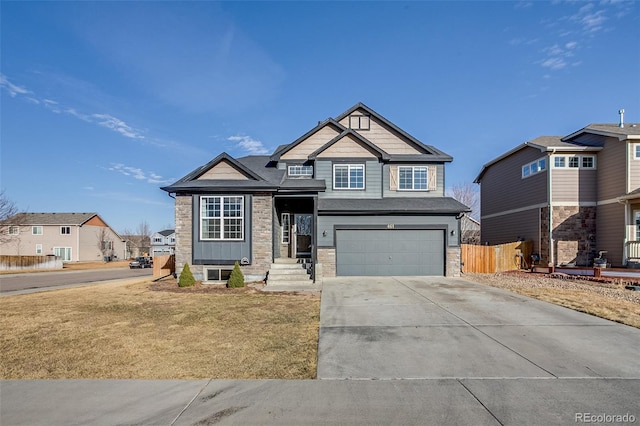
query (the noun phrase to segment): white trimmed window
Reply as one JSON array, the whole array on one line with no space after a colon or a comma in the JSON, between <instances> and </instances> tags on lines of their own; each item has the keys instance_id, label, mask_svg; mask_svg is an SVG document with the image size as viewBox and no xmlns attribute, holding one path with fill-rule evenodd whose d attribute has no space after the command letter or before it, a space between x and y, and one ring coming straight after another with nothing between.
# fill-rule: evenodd
<instances>
[{"instance_id":1,"label":"white trimmed window","mask_svg":"<svg viewBox=\"0 0 640 426\"><path fill-rule=\"evenodd\" d=\"M292 166L288 166L288 175L291 176L312 176L313 174L313 166L311 165L290 165Z\"/></svg>"},{"instance_id":2,"label":"white trimmed window","mask_svg":"<svg viewBox=\"0 0 640 426\"><path fill-rule=\"evenodd\" d=\"M365 189L365 168L363 164L335 164L333 167L333 189Z\"/></svg>"},{"instance_id":3,"label":"white trimmed window","mask_svg":"<svg viewBox=\"0 0 640 426\"><path fill-rule=\"evenodd\" d=\"M200 200L200 238L203 240L242 240L244 236L244 197L240 196L203 196Z\"/></svg>"},{"instance_id":4,"label":"white trimmed window","mask_svg":"<svg viewBox=\"0 0 640 426\"><path fill-rule=\"evenodd\" d=\"M67 226L61 226L60 229L60 234L65 235L70 235L71 233L71 227Z\"/></svg>"},{"instance_id":5,"label":"white trimmed window","mask_svg":"<svg viewBox=\"0 0 640 426\"><path fill-rule=\"evenodd\" d=\"M228 266L204 266L204 274L205 282L226 282L230 277L233 268Z\"/></svg>"},{"instance_id":6,"label":"white trimmed window","mask_svg":"<svg viewBox=\"0 0 640 426\"><path fill-rule=\"evenodd\" d=\"M282 213L281 218L281 224L282 228L281 237L281 242L284 244L289 244L290 242L290 232L291 228L290 221L290 213Z\"/></svg>"},{"instance_id":7,"label":"white trimmed window","mask_svg":"<svg viewBox=\"0 0 640 426\"><path fill-rule=\"evenodd\" d=\"M42 235L43 233L43 227L41 226L32 226L32 235Z\"/></svg>"},{"instance_id":8,"label":"white trimmed window","mask_svg":"<svg viewBox=\"0 0 640 426\"><path fill-rule=\"evenodd\" d=\"M634 144L634 149L633 147L634 155L634 159L640 159L640 144Z\"/></svg>"},{"instance_id":9,"label":"white trimmed window","mask_svg":"<svg viewBox=\"0 0 640 426\"><path fill-rule=\"evenodd\" d=\"M399 176L398 187L399 190L427 190L428 186L427 167L421 166L400 166L398 169L398 178Z\"/></svg>"},{"instance_id":10,"label":"white trimmed window","mask_svg":"<svg viewBox=\"0 0 640 426\"><path fill-rule=\"evenodd\" d=\"M560 168L583 169L596 169L596 157L592 155L560 155L558 156L554 156L553 163L553 168Z\"/></svg>"},{"instance_id":11,"label":"white trimmed window","mask_svg":"<svg viewBox=\"0 0 640 426\"><path fill-rule=\"evenodd\" d=\"M7 234L12 235L19 235L19 226L16 226L12 225L7 227Z\"/></svg>"},{"instance_id":12,"label":"white trimmed window","mask_svg":"<svg viewBox=\"0 0 640 426\"><path fill-rule=\"evenodd\" d=\"M36 249L35 251L37 255L41 255L43 252L42 248L42 244L36 244Z\"/></svg>"},{"instance_id":13,"label":"white trimmed window","mask_svg":"<svg viewBox=\"0 0 640 426\"><path fill-rule=\"evenodd\" d=\"M542 158L522 166L522 179L536 174L545 171L547 167L547 163L546 158Z\"/></svg>"}]
</instances>

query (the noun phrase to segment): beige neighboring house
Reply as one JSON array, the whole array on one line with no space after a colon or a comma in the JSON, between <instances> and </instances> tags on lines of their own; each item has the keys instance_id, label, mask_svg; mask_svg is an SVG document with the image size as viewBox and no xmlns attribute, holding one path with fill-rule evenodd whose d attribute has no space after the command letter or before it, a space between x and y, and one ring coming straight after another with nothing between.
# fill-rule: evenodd
<instances>
[{"instance_id":1,"label":"beige neighboring house","mask_svg":"<svg viewBox=\"0 0 640 426\"><path fill-rule=\"evenodd\" d=\"M498 244L522 240L534 240L534 250L541 255L541 264L591 266L601 250L606 252L607 261L614 266L634 266L640 259L640 124L624 124L621 119L620 124L591 124L567 136L544 136L522 144L484 165L475 182L481 184L481 244Z\"/></svg>"},{"instance_id":2,"label":"beige neighboring house","mask_svg":"<svg viewBox=\"0 0 640 426\"><path fill-rule=\"evenodd\" d=\"M11 224L5 227L6 239L0 250L1 255L55 255L61 257L63 261L91 261L121 259L125 259L125 241L96 213L20 213L6 220Z\"/></svg>"}]
</instances>

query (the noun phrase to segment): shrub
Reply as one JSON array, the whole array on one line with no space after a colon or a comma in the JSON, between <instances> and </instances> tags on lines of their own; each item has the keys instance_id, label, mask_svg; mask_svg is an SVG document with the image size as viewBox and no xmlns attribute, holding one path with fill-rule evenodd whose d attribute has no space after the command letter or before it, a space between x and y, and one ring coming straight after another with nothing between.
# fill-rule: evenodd
<instances>
[{"instance_id":1,"label":"shrub","mask_svg":"<svg viewBox=\"0 0 640 426\"><path fill-rule=\"evenodd\" d=\"M186 287L195 285L195 279L192 273L188 264L189 263L185 263L184 267L181 272L178 282L179 287Z\"/></svg>"},{"instance_id":2,"label":"shrub","mask_svg":"<svg viewBox=\"0 0 640 426\"><path fill-rule=\"evenodd\" d=\"M227 287L231 288L235 288L244 287L244 277L238 262L236 261L227 284Z\"/></svg>"}]
</instances>

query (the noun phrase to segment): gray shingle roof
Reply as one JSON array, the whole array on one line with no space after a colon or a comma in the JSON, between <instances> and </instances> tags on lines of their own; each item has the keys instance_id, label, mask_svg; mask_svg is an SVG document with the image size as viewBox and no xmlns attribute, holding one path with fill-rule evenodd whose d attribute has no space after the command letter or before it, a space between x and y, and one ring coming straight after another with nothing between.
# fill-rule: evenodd
<instances>
[{"instance_id":1,"label":"gray shingle roof","mask_svg":"<svg viewBox=\"0 0 640 426\"><path fill-rule=\"evenodd\" d=\"M406 214L410 213L425 214L457 214L471 211L467 206L450 197L425 197L423 198L394 198L372 199L332 199L322 198L318 200L318 210L320 214L325 213L358 214L370 213L374 214L389 213L397 213Z\"/></svg>"},{"instance_id":2,"label":"gray shingle roof","mask_svg":"<svg viewBox=\"0 0 640 426\"><path fill-rule=\"evenodd\" d=\"M602 124L591 124L563 138L562 141L570 140L582 134L587 133L598 134L600 135L616 137L621 140L628 139L640 139L640 123L632 123L624 124L624 127L620 127L619 124L604 123Z\"/></svg>"},{"instance_id":3,"label":"gray shingle roof","mask_svg":"<svg viewBox=\"0 0 640 426\"><path fill-rule=\"evenodd\" d=\"M12 218L12 222L22 225L81 225L97 215L97 213L94 212L90 213L20 213Z\"/></svg>"}]
</instances>

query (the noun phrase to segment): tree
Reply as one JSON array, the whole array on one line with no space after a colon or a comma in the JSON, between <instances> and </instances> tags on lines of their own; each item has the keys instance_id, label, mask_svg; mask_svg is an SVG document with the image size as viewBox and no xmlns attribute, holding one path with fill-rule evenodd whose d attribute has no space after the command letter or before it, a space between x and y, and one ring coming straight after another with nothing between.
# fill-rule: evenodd
<instances>
[{"instance_id":1,"label":"tree","mask_svg":"<svg viewBox=\"0 0 640 426\"><path fill-rule=\"evenodd\" d=\"M480 233L479 228L476 222L479 222L480 214L480 201L478 187L471 183L465 183L455 185L448 190L448 195L470 208L471 212L462 217L460 222L461 242L467 244L480 244Z\"/></svg>"},{"instance_id":2,"label":"tree","mask_svg":"<svg viewBox=\"0 0 640 426\"><path fill-rule=\"evenodd\" d=\"M136 229L136 234L139 239L139 243L138 246L141 252L146 252L148 255L150 251L150 241L152 233L150 226L144 219L142 222L140 222Z\"/></svg>"},{"instance_id":3,"label":"tree","mask_svg":"<svg viewBox=\"0 0 640 426\"><path fill-rule=\"evenodd\" d=\"M9 230L19 225L19 221L20 215L18 214L18 210L14 202L7 197L4 190L0 190L0 243L3 244L19 240L14 234L9 232Z\"/></svg>"},{"instance_id":4,"label":"tree","mask_svg":"<svg viewBox=\"0 0 640 426\"><path fill-rule=\"evenodd\" d=\"M185 263L185 264L180 274L178 282L179 287L187 287L195 285L196 282L194 277L191 271L188 263Z\"/></svg>"},{"instance_id":5,"label":"tree","mask_svg":"<svg viewBox=\"0 0 640 426\"><path fill-rule=\"evenodd\" d=\"M96 231L97 243L97 247L100 252L104 261L110 260L113 255L113 242L107 228L105 227L101 227Z\"/></svg>"},{"instance_id":6,"label":"tree","mask_svg":"<svg viewBox=\"0 0 640 426\"><path fill-rule=\"evenodd\" d=\"M244 277L238 262L236 261L233 269L229 278L227 285L228 288L237 288L244 287Z\"/></svg>"}]
</instances>

